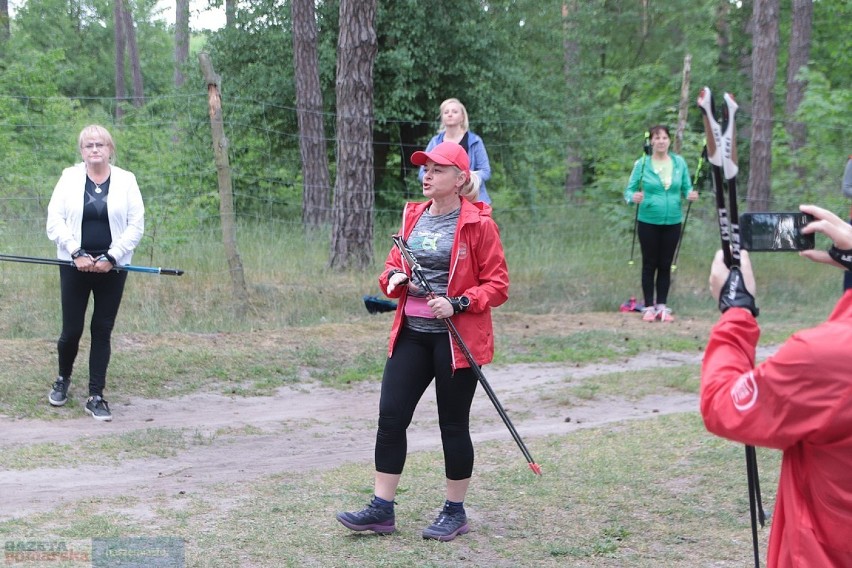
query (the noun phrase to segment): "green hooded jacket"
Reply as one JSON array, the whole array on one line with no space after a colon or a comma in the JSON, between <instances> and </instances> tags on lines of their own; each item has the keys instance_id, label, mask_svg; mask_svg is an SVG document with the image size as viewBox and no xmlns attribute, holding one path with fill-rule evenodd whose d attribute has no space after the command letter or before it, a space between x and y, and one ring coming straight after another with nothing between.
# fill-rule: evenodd
<instances>
[{"instance_id":1,"label":"green hooded jacket","mask_svg":"<svg viewBox=\"0 0 852 568\"><path fill-rule=\"evenodd\" d=\"M645 196L638 210L638 220L646 223L658 225L669 225L680 224L683 219L681 202L693 188L686 162L682 157L672 152L668 152L672 162L672 182L668 190L664 189L662 181L658 174L654 172L650 156L644 155L635 162L627 187L624 192L624 200L631 205L633 194L640 191L640 183Z\"/></svg>"}]
</instances>

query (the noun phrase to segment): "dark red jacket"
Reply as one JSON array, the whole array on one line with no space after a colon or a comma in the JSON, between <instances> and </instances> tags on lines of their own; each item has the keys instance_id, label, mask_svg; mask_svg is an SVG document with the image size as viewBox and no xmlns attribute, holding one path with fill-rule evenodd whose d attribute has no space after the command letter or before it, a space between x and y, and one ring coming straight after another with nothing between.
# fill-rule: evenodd
<instances>
[{"instance_id":1,"label":"dark red jacket","mask_svg":"<svg viewBox=\"0 0 852 568\"><path fill-rule=\"evenodd\" d=\"M466 311L453 316L453 321L466 345L479 365L487 364L493 360L494 344L491 308L501 305L507 300L509 284L508 270L497 226L491 216L491 207L483 203L473 204L460 197L462 205L452 247L447 296L468 296L472 302ZM407 298L407 286L396 287L389 297L399 299L389 341L388 356L392 357L395 344L403 324L405 302ZM404 209L402 225L399 233L407 240L418 220L432 202L407 203ZM394 246L390 251L385 263L385 269L379 277L379 285L384 293L387 289L390 270L403 270L410 277L412 272ZM454 368L470 367L467 361L447 332L453 354Z\"/></svg>"},{"instance_id":2,"label":"dark red jacket","mask_svg":"<svg viewBox=\"0 0 852 568\"><path fill-rule=\"evenodd\" d=\"M754 362L759 333L757 322L748 310L736 308L728 310L713 329L703 362L700 403L702 416L708 430L720 436L751 445L775 448L783 451L776 505L772 517L767 564L771 568L804 567L852 567L852 356L852 290L843 295L827 322L795 334L772 356L755 368Z\"/></svg>"}]
</instances>

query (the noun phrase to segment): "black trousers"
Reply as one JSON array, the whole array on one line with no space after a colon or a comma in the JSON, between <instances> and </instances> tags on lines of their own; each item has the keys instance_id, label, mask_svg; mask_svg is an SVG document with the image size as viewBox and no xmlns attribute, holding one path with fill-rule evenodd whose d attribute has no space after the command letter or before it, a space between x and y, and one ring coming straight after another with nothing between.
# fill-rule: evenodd
<instances>
[{"instance_id":1,"label":"black trousers","mask_svg":"<svg viewBox=\"0 0 852 568\"><path fill-rule=\"evenodd\" d=\"M472 476L474 453L469 426L470 409L477 384L476 374L470 368L458 369L453 373L451 363L450 338L448 333L422 333L405 328L401 331L392 357L387 360L382 381L378 426L375 451L376 471L390 474L402 474L408 449L406 431L411 422L416 406L430 383L435 380L436 397L445 464L446 478L453 480L462 480Z\"/></svg>"},{"instance_id":2,"label":"black trousers","mask_svg":"<svg viewBox=\"0 0 852 568\"><path fill-rule=\"evenodd\" d=\"M90 295L95 300L90 324L91 342L89 361L89 396L102 395L106 381L106 374L111 354L111 335L122 298L128 272L91 273L81 272L72 266L60 266L60 281L62 316L62 330L57 343L59 374L64 377L71 377L84 327L86 311Z\"/></svg>"},{"instance_id":3,"label":"black trousers","mask_svg":"<svg viewBox=\"0 0 852 568\"><path fill-rule=\"evenodd\" d=\"M843 283L843 288L844 292L852 287L852 271L848 270L844 272ZM850 224L852 224L852 219L849 220Z\"/></svg>"},{"instance_id":4,"label":"black trousers","mask_svg":"<svg viewBox=\"0 0 852 568\"><path fill-rule=\"evenodd\" d=\"M681 229L681 224L669 225L658 225L646 223L639 221L637 230L642 253L642 287L645 305L650 306L667 303L667 298L671 283L671 268L675 251L680 237Z\"/></svg>"}]
</instances>

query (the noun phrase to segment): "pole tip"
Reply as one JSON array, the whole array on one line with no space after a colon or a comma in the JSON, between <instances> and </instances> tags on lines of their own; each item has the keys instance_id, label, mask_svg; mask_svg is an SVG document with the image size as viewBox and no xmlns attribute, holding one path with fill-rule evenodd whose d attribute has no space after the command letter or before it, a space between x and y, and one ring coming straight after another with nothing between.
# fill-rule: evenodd
<instances>
[{"instance_id":1,"label":"pole tip","mask_svg":"<svg viewBox=\"0 0 852 568\"><path fill-rule=\"evenodd\" d=\"M540 465L536 464L538 463L531 462L529 464L530 469L537 475L540 476L542 475L542 471Z\"/></svg>"}]
</instances>

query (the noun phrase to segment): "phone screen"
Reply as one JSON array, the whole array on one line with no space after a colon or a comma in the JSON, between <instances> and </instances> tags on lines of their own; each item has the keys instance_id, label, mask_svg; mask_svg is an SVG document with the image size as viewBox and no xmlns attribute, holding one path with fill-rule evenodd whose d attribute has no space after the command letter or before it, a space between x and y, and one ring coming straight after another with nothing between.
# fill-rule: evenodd
<instances>
[{"instance_id":1,"label":"phone screen","mask_svg":"<svg viewBox=\"0 0 852 568\"><path fill-rule=\"evenodd\" d=\"M740 231L742 248L751 252L758 251L795 251L813 249L815 245L814 234L807 235L801 234L801 228L813 220L811 216L798 212L760 212L758 213L745 213L740 216Z\"/></svg>"}]
</instances>

